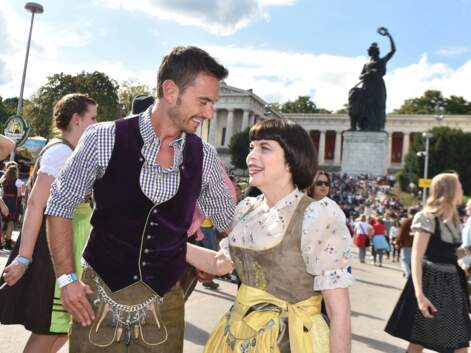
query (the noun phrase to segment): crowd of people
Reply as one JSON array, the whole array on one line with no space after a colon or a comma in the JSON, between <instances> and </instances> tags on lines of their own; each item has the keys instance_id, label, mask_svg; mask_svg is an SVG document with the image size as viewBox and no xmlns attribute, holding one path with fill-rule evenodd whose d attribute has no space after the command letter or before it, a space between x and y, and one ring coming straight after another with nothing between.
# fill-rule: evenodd
<instances>
[{"instance_id":1,"label":"crowd of people","mask_svg":"<svg viewBox=\"0 0 471 353\"><path fill-rule=\"evenodd\" d=\"M241 181L227 173L215 149L194 134L203 121L212 117L219 94L219 84L229 72L205 51L195 47L176 47L163 59L158 72L157 97L137 97L130 117L96 125L97 103L86 94L72 93L61 98L54 107L53 117L60 135L48 143L39 156L28 185L19 185L17 167L9 165L0 181L3 189L4 244L11 252L0 281L0 323L21 324L32 332L23 352L57 352L68 339L71 353L112 352L183 352L185 302L199 279L208 289L217 290L216 276L226 276L239 284L234 304L212 331L205 346L204 353L264 352L351 353L351 334L349 289L353 282L352 245L357 246L359 263L370 262L366 252L371 251L373 265L382 267L386 258L401 262L407 282L385 331L409 342L408 353L420 353L426 348L442 352L465 353L471 334L464 268L471 262L471 223L468 219L461 238L461 220L457 208L463 197L458 175L450 171L433 177L430 197L421 212L418 206L406 209L392 191L395 177L378 178L330 173L317 167L317 154L310 136L300 125L285 119L263 119L251 127L249 135L248 180ZM19 195L28 194L20 236L14 245L10 234L20 212ZM466 209L471 216L471 202Z\"/></svg>"}]
</instances>

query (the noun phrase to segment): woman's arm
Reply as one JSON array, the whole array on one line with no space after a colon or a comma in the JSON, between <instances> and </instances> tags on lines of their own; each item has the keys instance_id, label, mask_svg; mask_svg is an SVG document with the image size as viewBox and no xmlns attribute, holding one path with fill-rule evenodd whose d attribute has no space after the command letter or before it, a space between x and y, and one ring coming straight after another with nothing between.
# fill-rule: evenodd
<instances>
[{"instance_id":1,"label":"woman's arm","mask_svg":"<svg viewBox=\"0 0 471 353\"><path fill-rule=\"evenodd\" d=\"M420 231L415 231L412 248L411 263L411 274L419 309L425 318L433 318L437 311L437 310L429 300L425 296L423 292L422 279L423 272L422 267L422 260L429 242L431 234L426 232Z\"/></svg>"},{"instance_id":2,"label":"woman's arm","mask_svg":"<svg viewBox=\"0 0 471 353\"><path fill-rule=\"evenodd\" d=\"M330 352L341 353L351 353L351 312L348 288L338 288L334 289L323 290L322 294L325 301L327 312L330 322Z\"/></svg>"},{"instance_id":3,"label":"woman's arm","mask_svg":"<svg viewBox=\"0 0 471 353\"><path fill-rule=\"evenodd\" d=\"M187 246L187 253L186 258L187 262L199 270L205 272L216 275L223 275L233 271L234 269L233 263L223 255L222 251L216 252L212 250L207 249L188 243Z\"/></svg>"},{"instance_id":4,"label":"woman's arm","mask_svg":"<svg viewBox=\"0 0 471 353\"><path fill-rule=\"evenodd\" d=\"M49 191L54 178L54 177L44 173L39 173L29 198L21 233L21 242L19 251L19 255L31 260L33 260L32 257L43 219L43 215L49 195ZM17 262L18 261L13 261L10 265L5 268L4 274L4 278L9 286L13 286L23 275L27 267Z\"/></svg>"}]
</instances>

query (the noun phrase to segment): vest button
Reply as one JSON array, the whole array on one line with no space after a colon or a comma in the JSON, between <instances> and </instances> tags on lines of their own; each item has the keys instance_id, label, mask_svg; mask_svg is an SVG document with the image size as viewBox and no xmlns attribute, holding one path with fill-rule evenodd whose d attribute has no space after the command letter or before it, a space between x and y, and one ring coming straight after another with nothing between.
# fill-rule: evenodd
<instances>
[{"instance_id":1,"label":"vest button","mask_svg":"<svg viewBox=\"0 0 471 353\"><path fill-rule=\"evenodd\" d=\"M148 240L152 239L152 235L147 235L146 237Z\"/></svg>"},{"instance_id":2,"label":"vest button","mask_svg":"<svg viewBox=\"0 0 471 353\"><path fill-rule=\"evenodd\" d=\"M133 278L133 280L138 280L139 279L138 275L134 275Z\"/></svg>"},{"instance_id":3,"label":"vest button","mask_svg":"<svg viewBox=\"0 0 471 353\"><path fill-rule=\"evenodd\" d=\"M154 214L158 213L158 211L159 210L155 209L153 211Z\"/></svg>"},{"instance_id":4,"label":"vest button","mask_svg":"<svg viewBox=\"0 0 471 353\"><path fill-rule=\"evenodd\" d=\"M157 222L152 222L151 220L150 225L153 226L157 226L160 224Z\"/></svg>"},{"instance_id":5,"label":"vest button","mask_svg":"<svg viewBox=\"0 0 471 353\"><path fill-rule=\"evenodd\" d=\"M146 254L150 252L150 250L146 248L147 249L145 249L142 251Z\"/></svg>"},{"instance_id":6,"label":"vest button","mask_svg":"<svg viewBox=\"0 0 471 353\"><path fill-rule=\"evenodd\" d=\"M141 264L143 267L147 265L147 264L144 260Z\"/></svg>"},{"instance_id":7,"label":"vest button","mask_svg":"<svg viewBox=\"0 0 471 353\"><path fill-rule=\"evenodd\" d=\"M140 162L143 162L144 160L141 156L139 159Z\"/></svg>"}]
</instances>

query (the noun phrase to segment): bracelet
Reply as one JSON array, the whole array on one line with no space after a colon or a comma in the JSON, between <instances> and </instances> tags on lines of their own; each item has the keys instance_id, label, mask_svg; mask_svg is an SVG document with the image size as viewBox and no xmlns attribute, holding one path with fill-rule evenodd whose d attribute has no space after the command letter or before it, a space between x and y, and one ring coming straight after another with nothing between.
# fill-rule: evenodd
<instances>
[{"instance_id":1,"label":"bracelet","mask_svg":"<svg viewBox=\"0 0 471 353\"><path fill-rule=\"evenodd\" d=\"M23 256L19 255L17 255L15 259L15 261L24 266L27 268L29 267L29 266L32 262L33 261Z\"/></svg>"},{"instance_id":2,"label":"bracelet","mask_svg":"<svg viewBox=\"0 0 471 353\"><path fill-rule=\"evenodd\" d=\"M62 275L57 278L57 281L59 288L62 288L74 282L78 281L78 277L76 273L74 271L73 273L65 274Z\"/></svg>"}]
</instances>

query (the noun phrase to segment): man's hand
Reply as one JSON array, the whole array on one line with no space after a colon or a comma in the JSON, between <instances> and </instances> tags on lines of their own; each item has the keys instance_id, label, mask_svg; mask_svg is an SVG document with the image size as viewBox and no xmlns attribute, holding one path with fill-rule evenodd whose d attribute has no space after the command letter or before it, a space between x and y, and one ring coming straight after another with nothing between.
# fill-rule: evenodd
<instances>
[{"instance_id":1,"label":"man's hand","mask_svg":"<svg viewBox=\"0 0 471 353\"><path fill-rule=\"evenodd\" d=\"M72 316L74 320L78 322L83 326L89 326L95 318L93 310L91 305L87 298L86 294L91 294L93 293L89 286L80 281L76 281L61 288L61 300L64 307Z\"/></svg>"}]
</instances>

